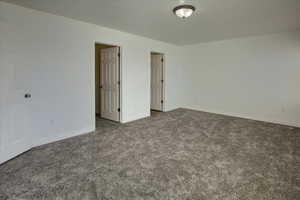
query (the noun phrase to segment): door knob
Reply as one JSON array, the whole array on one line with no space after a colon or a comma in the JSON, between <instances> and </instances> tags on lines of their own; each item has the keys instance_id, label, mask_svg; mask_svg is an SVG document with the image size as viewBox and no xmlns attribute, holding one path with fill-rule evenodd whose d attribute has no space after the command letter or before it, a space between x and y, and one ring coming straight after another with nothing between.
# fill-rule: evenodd
<instances>
[{"instance_id":1,"label":"door knob","mask_svg":"<svg viewBox=\"0 0 300 200\"><path fill-rule=\"evenodd\" d=\"M26 98L31 98L31 94L27 93L23 96Z\"/></svg>"}]
</instances>

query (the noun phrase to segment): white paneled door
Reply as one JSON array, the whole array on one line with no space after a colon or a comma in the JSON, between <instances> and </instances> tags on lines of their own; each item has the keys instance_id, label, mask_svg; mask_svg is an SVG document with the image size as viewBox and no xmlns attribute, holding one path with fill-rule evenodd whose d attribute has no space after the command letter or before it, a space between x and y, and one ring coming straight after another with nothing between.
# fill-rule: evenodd
<instances>
[{"instance_id":1,"label":"white paneled door","mask_svg":"<svg viewBox=\"0 0 300 200\"><path fill-rule=\"evenodd\" d=\"M101 49L101 87L101 117L107 119L115 121L120 121L120 77L119 54L119 47L115 47L111 48Z\"/></svg>"},{"instance_id":2,"label":"white paneled door","mask_svg":"<svg viewBox=\"0 0 300 200\"><path fill-rule=\"evenodd\" d=\"M151 54L151 110L155 110L162 111L163 109L163 55L161 54Z\"/></svg>"}]
</instances>

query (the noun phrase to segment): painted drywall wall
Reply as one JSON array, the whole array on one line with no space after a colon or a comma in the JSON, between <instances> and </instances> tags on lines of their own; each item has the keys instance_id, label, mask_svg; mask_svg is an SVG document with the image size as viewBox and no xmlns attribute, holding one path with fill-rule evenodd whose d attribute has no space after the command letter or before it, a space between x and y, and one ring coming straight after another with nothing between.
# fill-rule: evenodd
<instances>
[{"instance_id":1,"label":"painted drywall wall","mask_svg":"<svg viewBox=\"0 0 300 200\"><path fill-rule=\"evenodd\" d=\"M82 22L29 9L6 3L0 1L0 50L1 60L0 87L1 91L0 104L1 133L0 162L7 160L18 153L31 147L91 131L95 129L95 42L121 46L122 67L121 72L122 84L121 88L122 122L126 122L149 116L150 112L150 51L161 52L165 54L167 63L166 72L166 110L174 109L183 104L184 96L179 92L183 86L178 82L184 70L181 48L161 42ZM33 97L29 99L23 98L25 93L30 93Z\"/></svg>"},{"instance_id":2,"label":"painted drywall wall","mask_svg":"<svg viewBox=\"0 0 300 200\"><path fill-rule=\"evenodd\" d=\"M186 46L191 61L188 70L191 78L190 87L190 98L187 107L194 109L266 121L296 126L300 126L300 94L299 90L300 84L300 31L293 32L237 39Z\"/></svg>"},{"instance_id":3,"label":"painted drywall wall","mask_svg":"<svg viewBox=\"0 0 300 200\"><path fill-rule=\"evenodd\" d=\"M166 70L165 87L165 111L181 107L186 107L200 110L292 125L300 126L300 96L298 90L300 83L300 32L284 33L258 37L245 38L180 47L109 29L5 3L0 1L0 146L0 163L31 147L95 130L95 51L94 46L96 42L121 46L122 68L121 76L122 80L121 95L122 111L121 115L122 123L145 117L150 116L150 52L159 52L164 53ZM33 98L27 99L23 98L25 93L31 93Z\"/></svg>"}]
</instances>

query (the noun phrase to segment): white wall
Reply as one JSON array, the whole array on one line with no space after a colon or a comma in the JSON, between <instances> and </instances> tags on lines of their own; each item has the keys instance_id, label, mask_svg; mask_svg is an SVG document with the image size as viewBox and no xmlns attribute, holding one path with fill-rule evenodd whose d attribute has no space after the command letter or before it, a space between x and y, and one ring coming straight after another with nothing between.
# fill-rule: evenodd
<instances>
[{"instance_id":1,"label":"white wall","mask_svg":"<svg viewBox=\"0 0 300 200\"><path fill-rule=\"evenodd\" d=\"M0 141L2 140L0 150L0 163L17 154L21 149L25 150L33 146L88 132L94 130L95 126L94 61L94 46L95 42L117 45L121 46L122 52L122 122L126 122L149 116L150 112L150 51L163 52L166 57L166 102L165 109L170 110L176 108L183 103L185 95L179 95L182 86L179 81L183 71L181 48L164 43L82 22L77 21L5 3L0 1L0 53L1 57L0 80L0 120ZM23 97L26 92L32 93L32 98L28 100Z\"/></svg>"},{"instance_id":2,"label":"white wall","mask_svg":"<svg viewBox=\"0 0 300 200\"><path fill-rule=\"evenodd\" d=\"M187 46L186 49L191 58L191 64L188 70L191 78L190 95L189 101L187 107L194 109L237 116L254 119L291 125L300 126L300 31L294 32L269 35L265 36L244 38Z\"/></svg>"},{"instance_id":3,"label":"white wall","mask_svg":"<svg viewBox=\"0 0 300 200\"><path fill-rule=\"evenodd\" d=\"M200 110L292 125L300 126L300 32L296 32L215 42L190 46L180 47L118 31L53 15L0 2L0 133L0 163L31 147L91 131L95 129L94 56L94 42L104 43L122 46L122 123L149 116L150 104L150 51L165 53L166 62L166 88L165 109L169 110L181 107L186 107ZM32 94L32 99L25 99L24 94L28 92Z\"/></svg>"}]
</instances>

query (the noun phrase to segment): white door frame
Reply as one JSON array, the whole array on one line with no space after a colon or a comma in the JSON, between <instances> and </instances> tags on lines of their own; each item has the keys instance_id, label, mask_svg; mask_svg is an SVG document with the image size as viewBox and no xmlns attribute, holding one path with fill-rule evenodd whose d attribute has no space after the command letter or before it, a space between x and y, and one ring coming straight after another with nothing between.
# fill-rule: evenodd
<instances>
[{"instance_id":1,"label":"white door frame","mask_svg":"<svg viewBox=\"0 0 300 200\"><path fill-rule=\"evenodd\" d=\"M123 49L121 45L119 44L107 43L99 41L95 41L94 44L94 49L93 53L94 57L94 67L92 71L93 79L93 99L92 97L93 103L93 113L94 125L94 129L96 129L96 116L95 118L96 109L95 104L96 104L95 100L96 96L95 91L95 69L96 65L95 60L95 52L96 44L101 44L111 46L115 46L119 48L120 57L119 58L119 79L120 83L119 88L119 104L120 108L119 117L119 122L122 123L123 123L123 77L122 73L123 59L122 60L123 54Z\"/></svg>"},{"instance_id":2,"label":"white door frame","mask_svg":"<svg viewBox=\"0 0 300 200\"><path fill-rule=\"evenodd\" d=\"M162 67L163 68L162 73L163 80L162 89L162 101L163 99L162 108L162 112L165 112L166 104L166 100L165 98L166 94L165 96L166 91L165 86L166 88L166 58L164 53L153 51L151 51L149 55L150 57L150 85L151 83L151 75L152 77L151 70L151 54L158 54L162 55L163 60ZM151 84L150 86L150 111L151 109Z\"/></svg>"}]
</instances>

